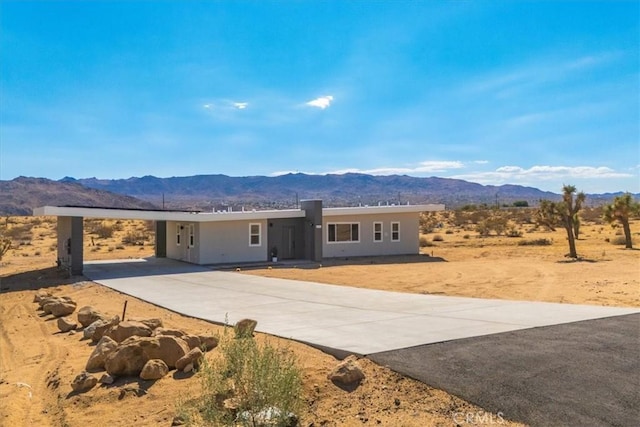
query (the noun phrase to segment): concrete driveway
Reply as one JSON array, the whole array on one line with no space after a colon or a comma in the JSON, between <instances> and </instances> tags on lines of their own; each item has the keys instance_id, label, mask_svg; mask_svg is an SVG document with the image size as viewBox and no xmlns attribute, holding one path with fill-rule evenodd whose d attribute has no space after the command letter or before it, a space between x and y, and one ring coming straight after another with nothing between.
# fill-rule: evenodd
<instances>
[{"instance_id":1,"label":"concrete driveway","mask_svg":"<svg viewBox=\"0 0 640 427\"><path fill-rule=\"evenodd\" d=\"M209 269L166 259L89 262L85 264L85 275L95 281L116 290L186 315L220 323L227 321L232 324L243 318L257 319L259 331L311 344L339 354L345 352L365 355L416 346L532 328L637 313L640 309L466 298L410 294L253 276L232 272L213 271Z\"/></svg>"}]
</instances>

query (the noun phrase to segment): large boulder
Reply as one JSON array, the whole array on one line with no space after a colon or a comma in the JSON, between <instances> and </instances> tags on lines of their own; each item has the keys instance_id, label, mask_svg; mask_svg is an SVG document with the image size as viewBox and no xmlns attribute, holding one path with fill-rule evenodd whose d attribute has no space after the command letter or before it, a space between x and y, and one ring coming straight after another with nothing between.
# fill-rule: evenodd
<instances>
[{"instance_id":1,"label":"large boulder","mask_svg":"<svg viewBox=\"0 0 640 427\"><path fill-rule=\"evenodd\" d=\"M119 343L123 341L132 336L147 337L151 336L152 330L144 324L140 322L130 320L121 322L116 325L112 326L105 334Z\"/></svg>"},{"instance_id":2,"label":"large boulder","mask_svg":"<svg viewBox=\"0 0 640 427\"><path fill-rule=\"evenodd\" d=\"M43 311L47 314L51 314L55 317L67 316L71 314L75 311L76 307L74 303L63 301L52 302L47 304L43 307Z\"/></svg>"},{"instance_id":3,"label":"large boulder","mask_svg":"<svg viewBox=\"0 0 640 427\"><path fill-rule=\"evenodd\" d=\"M123 341L113 353L107 357L105 364L105 369L110 375L117 376L130 376L139 375L147 361L154 359L161 359L171 369L175 368L177 361L190 351L186 342L179 338L171 336L141 337L134 336Z\"/></svg>"},{"instance_id":4,"label":"large boulder","mask_svg":"<svg viewBox=\"0 0 640 427\"><path fill-rule=\"evenodd\" d=\"M133 317L135 318L130 318L127 320L131 321L135 321L143 323L145 325L152 330L154 330L158 328L163 327L163 323L161 319L159 318L137 318Z\"/></svg>"},{"instance_id":5,"label":"large boulder","mask_svg":"<svg viewBox=\"0 0 640 427\"><path fill-rule=\"evenodd\" d=\"M76 376L71 384L73 391L78 392L83 392L88 390L94 387L97 383L98 379L84 371Z\"/></svg>"},{"instance_id":6,"label":"large boulder","mask_svg":"<svg viewBox=\"0 0 640 427\"><path fill-rule=\"evenodd\" d=\"M164 335L172 336L176 337L181 338L186 335L184 331L178 329L174 329L166 328L158 327L160 328L155 329L154 334L155 336Z\"/></svg>"},{"instance_id":7,"label":"large boulder","mask_svg":"<svg viewBox=\"0 0 640 427\"><path fill-rule=\"evenodd\" d=\"M103 336L95 347L88 360L85 368L89 371L104 369L107 357L115 351L118 345L116 341L107 336Z\"/></svg>"},{"instance_id":8,"label":"large boulder","mask_svg":"<svg viewBox=\"0 0 640 427\"><path fill-rule=\"evenodd\" d=\"M108 320L99 320L95 322L88 327L89 328L94 327L90 337L93 342L98 342L105 334L109 330L114 326L119 324L120 322L119 316L116 315L112 318Z\"/></svg>"},{"instance_id":9,"label":"large boulder","mask_svg":"<svg viewBox=\"0 0 640 427\"><path fill-rule=\"evenodd\" d=\"M203 356L203 352L198 348L193 348L184 356L177 360L175 366L177 370L184 370L190 363L194 367L198 367L201 359Z\"/></svg>"},{"instance_id":10,"label":"large boulder","mask_svg":"<svg viewBox=\"0 0 640 427\"><path fill-rule=\"evenodd\" d=\"M59 317L57 320L57 325L60 331L63 332L68 332L77 328L77 323L72 320L71 318Z\"/></svg>"},{"instance_id":11,"label":"large boulder","mask_svg":"<svg viewBox=\"0 0 640 427\"><path fill-rule=\"evenodd\" d=\"M338 364L328 375L328 379L337 384L345 385L346 386L359 384L365 377L365 376L360 367L355 360L357 360L354 356L350 356Z\"/></svg>"},{"instance_id":12,"label":"large boulder","mask_svg":"<svg viewBox=\"0 0 640 427\"><path fill-rule=\"evenodd\" d=\"M47 296L49 297L44 297L40 298L38 302L39 308L44 309L44 307L48 304L59 302L68 303L73 305L76 306L76 304L73 300L72 298L65 296Z\"/></svg>"},{"instance_id":13,"label":"large boulder","mask_svg":"<svg viewBox=\"0 0 640 427\"><path fill-rule=\"evenodd\" d=\"M165 362L159 359L151 359L146 362L140 374L140 378L144 380L156 380L166 376L169 370Z\"/></svg>"},{"instance_id":14,"label":"large boulder","mask_svg":"<svg viewBox=\"0 0 640 427\"><path fill-rule=\"evenodd\" d=\"M108 320L107 316L102 313L98 311L92 306L84 306L78 310L77 315L78 322L83 326L81 327L86 327L98 320Z\"/></svg>"},{"instance_id":15,"label":"large boulder","mask_svg":"<svg viewBox=\"0 0 640 427\"><path fill-rule=\"evenodd\" d=\"M202 346L202 343L199 336L193 335L185 335L181 337L188 345L190 349L199 348Z\"/></svg>"}]
</instances>

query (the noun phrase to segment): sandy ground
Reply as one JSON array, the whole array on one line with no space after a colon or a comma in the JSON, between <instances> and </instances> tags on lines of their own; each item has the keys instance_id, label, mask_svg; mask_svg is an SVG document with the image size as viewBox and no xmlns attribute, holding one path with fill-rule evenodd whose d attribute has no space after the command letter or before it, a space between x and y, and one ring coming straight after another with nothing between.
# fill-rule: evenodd
<instances>
[{"instance_id":1,"label":"sandy ground","mask_svg":"<svg viewBox=\"0 0 640 427\"><path fill-rule=\"evenodd\" d=\"M91 305L110 315L121 314L124 302L128 300L127 317L160 317L167 327L178 328L193 333L220 333L221 327L196 319L188 318L116 292L80 278L69 279L53 267L55 260L54 242L55 222L48 219L37 224L18 241L24 242L4 257L0 279L0 426L80 426L84 425L145 426L171 425L179 400L198 395L200 388L198 376L185 377L172 373L156 382L122 378L110 386L98 386L83 394L72 393L70 383L83 368L93 348L79 333L70 335L59 332L51 316L41 316L32 300L36 290L44 288L56 295L71 296L80 306ZM485 415L482 409L451 395L395 373L366 359L359 360L366 378L356 390L349 392L337 387L327 379L327 374L337 363L336 359L316 349L301 344L258 334L257 339L288 347L294 352L303 373L304 387L304 409L301 420L303 426L352 426L371 425L394 426L455 426L454 417L461 420L467 413ZM89 234L85 239L85 259L104 259L148 256L153 253L152 241L144 241L142 246L121 245L121 239L128 229L144 229L144 224L125 221L121 230L112 237L100 239ZM27 219L11 218L13 226L24 224Z\"/></svg>"},{"instance_id":2,"label":"sandy ground","mask_svg":"<svg viewBox=\"0 0 640 427\"><path fill-rule=\"evenodd\" d=\"M4 257L0 276L0 426L71 426L92 425L141 426L171 425L178 399L198 394L200 387L197 375L185 378L172 374L154 383L136 379L120 380L113 385L97 387L84 394L71 393L71 381L83 368L93 348L78 335L59 334L54 320L39 315L32 300L36 289L46 288L54 294L72 296L80 306L92 305L109 314L121 314L124 301L128 301L127 315L138 317L160 317L166 325L195 333L216 333L221 327L179 315L77 278L70 279L55 270L55 220L11 218L8 225L17 247ZM423 248L423 256L377 259L335 260L316 266L291 266L250 270L246 273L407 292L621 306L640 306L640 251L623 249L604 240L619 237L609 226L584 226L583 238L578 241L578 250L584 260L570 263L562 256L567 249L563 233L526 233L523 238L492 237L480 239L473 234L454 228L441 230L424 236L432 246ZM482 409L451 395L395 373L364 359L360 361L367 378L356 391L348 392L333 385L325 376L337 362L334 358L302 344L259 335L258 340L266 339L288 346L295 352L304 375L305 402L301 425L328 426L384 425L393 426L449 426L464 413L481 414ZM87 233L85 259L104 259L150 256L153 252L152 236L145 235L147 224L122 220L113 236L103 238ZM537 238L553 239L551 246L517 246L517 240ZM137 245L122 245L122 238L132 230L145 236ZM436 233L443 241L433 241Z\"/></svg>"}]
</instances>

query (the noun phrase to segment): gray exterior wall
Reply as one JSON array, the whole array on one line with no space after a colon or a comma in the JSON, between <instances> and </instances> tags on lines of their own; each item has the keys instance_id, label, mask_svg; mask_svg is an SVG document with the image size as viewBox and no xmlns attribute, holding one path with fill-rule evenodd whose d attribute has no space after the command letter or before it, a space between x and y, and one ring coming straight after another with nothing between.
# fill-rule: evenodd
<instances>
[{"instance_id":1,"label":"gray exterior wall","mask_svg":"<svg viewBox=\"0 0 640 427\"><path fill-rule=\"evenodd\" d=\"M396 213L394 214L377 214L333 216L325 217L323 221L323 255L327 258L359 256L396 255L419 254L419 213ZM332 223L359 223L359 242L328 242L328 226ZM383 242L374 242L374 222L381 222L383 226ZM391 241L391 222L400 222L400 241Z\"/></svg>"},{"instance_id":2,"label":"gray exterior wall","mask_svg":"<svg viewBox=\"0 0 640 427\"><path fill-rule=\"evenodd\" d=\"M244 262L258 262L267 261L269 253L267 237L267 220L249 220L247 221L233 221L202 223L200 224L199 241L200 254L199 259L199 264L210 264ZM250 224L260 224L260 246L249 246L250 232Z\"/></svg>"},{"instance_id":3,"label":"gray exterior wall","mask_svg":"<svg viewBox=\"0 0 640 427\"><path fill-rule=\"evenodd\" d=\"M305 255L304 223L304 218L290 218L288 219L274 219L268 220L268 243L267 247L270 258L272 248L276 247L278 250L278 260L289 259L303 259Z\"/></svg>"},{"instance_id":4,"label":"gray exterior wall","mask_svg":"<svg viewBox=\"0 0 640 427\"><path fill-rule=\"evenodd\" d=\"M58 260L63 267L70 268L71 274L76 275L82 274L83 270L83 217L74 217L60 216L57 218Z\"/></svg>"}]
</instances>

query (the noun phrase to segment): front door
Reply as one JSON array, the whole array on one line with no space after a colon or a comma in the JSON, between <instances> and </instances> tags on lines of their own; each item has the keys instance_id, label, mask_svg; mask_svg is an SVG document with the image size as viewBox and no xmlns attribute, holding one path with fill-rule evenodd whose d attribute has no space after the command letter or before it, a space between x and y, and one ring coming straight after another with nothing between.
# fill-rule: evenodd
<instances>
[{"instance_id":1,"label":"front door","mask_svg":"<svg viewBox=\"0 0 640 427\"><path fill-rule=\"evenodd\" d=\"M295 258L296 249L295 232L295 226L283 226L283 235L282 242L283 246L281 256L282 259L290 259Z\"/></svg>"}]
</instances>

